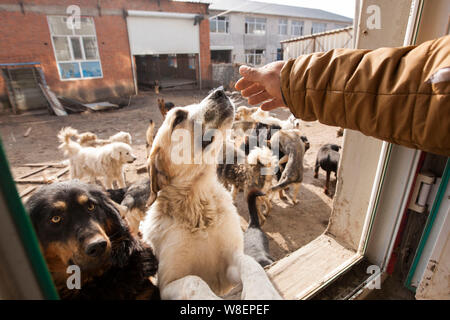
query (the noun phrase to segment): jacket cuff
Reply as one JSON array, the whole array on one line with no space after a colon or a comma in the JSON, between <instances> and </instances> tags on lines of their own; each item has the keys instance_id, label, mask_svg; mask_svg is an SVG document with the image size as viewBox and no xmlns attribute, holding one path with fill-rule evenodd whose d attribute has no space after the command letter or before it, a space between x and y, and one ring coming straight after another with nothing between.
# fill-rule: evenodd
<instances>
[{"instance_id":1,"label":"jacket cuff","mask_svg":"<svg viewBox=\"0 0 450 320\"><path fill-rule=\"evenodd\" d=\"M291 69L295 61L295 59L289 59L285 64L280 72L281 86L281 90L282 98L284 103L290 110L294 115L295 117L294 107L292 101L290 97L290 75Z\"/></svg>"}]
</instances>

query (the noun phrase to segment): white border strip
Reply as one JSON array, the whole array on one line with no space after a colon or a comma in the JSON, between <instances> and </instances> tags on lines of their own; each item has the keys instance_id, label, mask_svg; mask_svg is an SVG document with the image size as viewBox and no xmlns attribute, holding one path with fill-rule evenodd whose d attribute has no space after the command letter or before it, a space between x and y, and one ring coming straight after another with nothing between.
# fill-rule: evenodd
<instances>
[{"instance_id":1,"label":"white border strip","mask_svg":"<svg viewBox=\"0 0 450 320\"><path fill-rule=\"evenodd\" d=\"M180 13L164 12L150 11L132 10L128 10L127 12L128 16L139 17L150 17L167 18L188 19L196 19L194 18L200 14Z\"/></svg>"}]
</instances>

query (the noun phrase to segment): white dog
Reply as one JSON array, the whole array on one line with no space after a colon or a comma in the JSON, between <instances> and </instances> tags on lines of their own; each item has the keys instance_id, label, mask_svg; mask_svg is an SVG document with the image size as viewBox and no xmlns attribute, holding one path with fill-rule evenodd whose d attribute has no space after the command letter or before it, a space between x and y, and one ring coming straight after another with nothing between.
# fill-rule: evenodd
<instances>
[{"instance_id":1,"label":"white dog","mask_svg":"<svg viewBox=\"0 0 450 320\"><path fill-rule=\"evenodd\" d=\"M122 142L113 142L96 148L92 147L84 147L70 138L77 136L77 131L72 128L68 127L62 129L57 136L61 143L59 148L64 150L65 156L69 156L70 170L70 179L80 179L86 176L89 177L89 183L95 183L96 176L101 176L105 178L105 183L104 187L107 189L113 189L113 182L116 180L120 189L126 187L123 170L124 163L132 163L137 159L132 153L131 147L127 144Z\"/></svg>"},{"instance_id":2,"label":"white dog","mask_svg":"<svg viewBox=\"0 0 450 320\"><path fill-rule=\"evenodd\" d=\"M217 179L215 163L204 159L217 159L217 153L221 148L226 129L230 129L234 116L234 107L222 90L216 90L209 95L199 104L170 110L156 135L150 156L149 169L151 180L151 192L149 203L153 203L141 225L142 238L151 245L159 262L158 273L158 284L162 299L217 299L238 284L242 284L242 299L280 299L280 296L269 280L263 268L252 258L243 253L243 234L238 213L232 202L231 195ZM185 133L184 139L188 146L193 142L194 147L185 152L185 161L180 162L173 157L180 152L180 131ZM199 129L202 135L215 131L215 135L196 144L195 133ZM201 152L204 161L194 161Z\"/></svg>"}]
</instances>

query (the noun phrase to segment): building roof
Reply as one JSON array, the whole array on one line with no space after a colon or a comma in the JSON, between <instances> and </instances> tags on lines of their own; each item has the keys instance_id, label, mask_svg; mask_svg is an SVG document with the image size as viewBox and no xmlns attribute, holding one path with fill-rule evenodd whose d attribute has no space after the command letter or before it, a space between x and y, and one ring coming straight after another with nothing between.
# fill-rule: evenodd
<instances>
[{"instance_id":1,"label":"building roof","mask_svg":"<svg viewBox=\"0 0 450 320\"><path fill-rule=\"evenodd\" d=\"M209 7L210 10L214 10L223 11L232 10L232 12L237 12L252 13L270 15L284 16L315 19L322 20L328 20L348 23L352 23L353 19L326 11L318 9L284 5L245 0L211 0L211 3Z\"/></svg>"}]
</instances>

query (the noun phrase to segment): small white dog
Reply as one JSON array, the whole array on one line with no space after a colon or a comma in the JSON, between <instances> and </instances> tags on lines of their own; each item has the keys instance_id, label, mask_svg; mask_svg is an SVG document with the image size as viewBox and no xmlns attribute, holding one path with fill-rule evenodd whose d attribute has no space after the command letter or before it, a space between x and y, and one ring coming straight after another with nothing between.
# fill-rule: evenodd
<instances>
[{"instance_id":1,"label":"small white dog","mask_svg":"<svg viewBox=\"0 0 450 320\"><path fill-rule=\"evenodd\" d=\"M135 162L136 158L132 153L132 149L128 144L121 142L113 142L96 148L92 147L84 147L70 138L77 136L77 131L72 128L68 127L63 129L58 133L58 138L61 143L59 148L64 150L65 156L69 157L70 169L70 179L80 179L87 176L90 183L95 183L95 179L98 175L104 177L105 181L104 187L107 189L113 189L113 182L116 180L120 189L126 187L123 169L123 164Z\"/></svg>"},{"instance_id":2,"label":"small white dog","mask_svg":"<svg viewBox=\"0 0 450 320\"><path fill-rule=\"evenodd\" d=\"M269 280L263 268L252 258L243 253L243 235L238 214L230 194L218 180L216 173L216 164L207 161L195 162L195 157L201 152L204 159L216 159L224 140L215 135L211 138L202 140L197 149L185 150L186 160L181 163L174 161L174 155L179 154L178 132L184 132L185 141L195 141L195 133L196 123L200 125L201 134L205 135L212 130L220 133L222 137L231 126L234 116L234 107L223 91L218 89L211 93L200 104L174 108L168 112L162 125L157 133L151 150L149 166L151 193L148 203L153 203L140 227L144 240L151 245L159 262L158 271L158 284L162 299L217 299L228 292L234 286L242 283L242 299L280 299L280 296Z\"/></svg>"}]
</instances>

